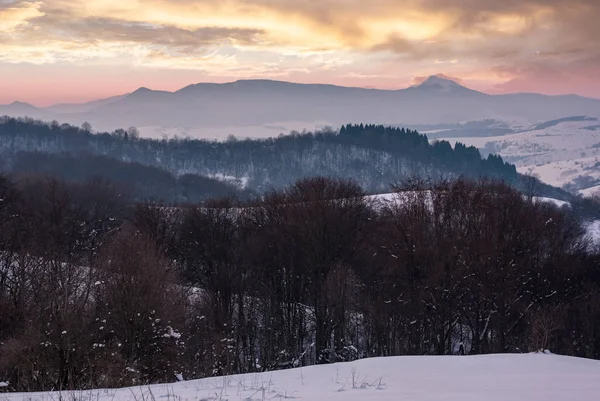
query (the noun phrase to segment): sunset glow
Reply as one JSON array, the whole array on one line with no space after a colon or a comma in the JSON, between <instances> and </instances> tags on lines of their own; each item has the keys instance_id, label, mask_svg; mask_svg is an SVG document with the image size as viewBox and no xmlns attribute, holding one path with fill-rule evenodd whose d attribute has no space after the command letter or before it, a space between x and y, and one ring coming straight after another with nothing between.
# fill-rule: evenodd
<instances>
[{"instance_id":1,"label":"sunset glow","mask_svg":"<svg viewBox=\"0 0 600 401\"><path fill-rule=\"evenodd\" d=\"M42 0L38 1L0 0L0 104L25 101L38 105L89 100L130 92L141 86L171 91L195 82L221 82L243 79L261 78L395 89L410 86L417 77L440 73L461 78L466 86L493 93L530 91L551 94L573 93L600 98L600 2L596 0L392 0L188 0Z\"/></svg>"}]
</instances>

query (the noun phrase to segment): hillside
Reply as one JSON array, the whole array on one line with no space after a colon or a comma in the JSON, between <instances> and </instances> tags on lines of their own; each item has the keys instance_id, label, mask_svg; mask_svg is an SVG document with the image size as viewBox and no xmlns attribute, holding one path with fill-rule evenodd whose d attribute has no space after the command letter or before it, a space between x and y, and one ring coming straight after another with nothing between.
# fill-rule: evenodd
<instances>
[{"instance_id":1,"label":"hillside","mask_svg":"<svg viewBox=\"0 0 600 401\"><path fill-rule=\"evenodd\" d=\"M269 80L242 80L224 83L196 83L171 92L142 87L132 92L80 104L59 104L46 107L38 107L20 102L0 106L0 115L23 116L49 121L53 120L80 126L85 122L96 132L112 131L133 126L144 138L185 138L224 141L229 137L258 139L273 138L292 132L315 132L338 127L347 123L365 123L403 128L426 134L430 140L441 139L477 147L484 154L498 154L518 168L519 172L537 174L544 183L565 188L574 193L600 183L597 162L600 127L600 100L578 96L550 96L528 93L493 95L473 90L442 76L432 76L418 85L396 90L385 90L318 84L306 84ZM225 175L236 176L240 171L230 172ZM382 192L388 188L376 188Z\"/></svg>"},{"instance_id":2,"label":"hillside","mask_svg":"<svg viewBox=\"0 0 600 401\"><path fill-rule=\"evenodd\" d=\"M510 182L518 180L516 169L494 155L483 159L476 148L458 145L453 148L446 142L430 144L427 137L412 130L371 125L345 125L339 132L329 131L291 135L259 140L229 140L225 142L204 141L190 139L162 141L140 138L123 130L118 130L112 133L92 133L75 126L52 124L31 120L4 118L0 120L0 153L7 156L20 152L69 153L90 153L162 168L175 175L196 174L211 177L226 177L258 192L274 188L281 188L307 176L327 176L354 179L369 192L387 192L391 184L415 175L434 178L463 175L473 177L485 176L505 179Z\"/></svg>"},{"instance_id":3,"label":"hillside","mask_svg":"<svg viewBox=\"0 0 600 401\"><path fill-rule=\"evenodd\" d=\"M167 384L135 387L113 390L109 389L69 392L62 393L63 398L102 401L149 400L242 400L251 401L297 399L308 401L332 400L355 401L369 400L378 401L396 401L400 400L423 401L441 400L448 401L564 401L568 400L595 401L600 393L600 362L542 353L517 355L397 357L366 359L350 363L342 363L281 371L211 378ZM21 401L25 400L46 401L56 400L59 394L50 393L16 393L3 395L6 401Z\"/></svg>"},{"instance_id":4,"label":"hillside","mask_svg":"<svg viewBox=\"0 0 600 401\"><path fill-rule=\"evenodd\" d=\"M14 154L1 153L4 157L0 162L0 172L19 177L24 177L33 175L42 177L47 176L72 182L84 182L100 178L116 185L124 196L133 201L146 201L176 203L195 203L214 198L226 197L235 194L241 198L252 196L251 191L245 191L232 184L219 179L202 176L195 174L181 174L177 176L158 167L145 165L135 162L127 162L106 156L92 154L87 152L71 153L18 152Z\"/></svg>"},{"instance_id":5,"label":"hillside","mask_svg":"<svg viewBox=\"0 0 600 401\"><path fill-rule=\"evenodd\" d=\"M229 201L178 208L158 208L153 205L131 205L108 184L96 182L76 184L50 180L11 181L0 177L0 242L3 257L0 269L0 381L7 382L10 391L111 388L172 382L178 373L187 379L262 372L338 362L386 356L520 353L545 349L576 357L600 358L600 282L597 248L590 247L585 228L572 214L544 202L530 202L517 190L499 182L459 180L447 181L430 188L413 181L410 191L398 195L401 201L376 204L353 182L323 178L304 179L282 190L269 192L242 210Z\"/></svg>"},{"instance_id":6,"label":"hillside","mask_svg":"<svg viewBox=\"0 0 600 401\"><path fill-rule=\"evenodd\" d=\"M600 126L597 118L582 116L575 116L541 123L511 134L485 137L459 137L448 135L440 135L453 144L458 142L477 147L484 154L499 154L507 161L516 165L519 172L536 174L546 183L560 187L564 186L574 192L592 187L600 183Z\"/></svg>"}]
</instances>

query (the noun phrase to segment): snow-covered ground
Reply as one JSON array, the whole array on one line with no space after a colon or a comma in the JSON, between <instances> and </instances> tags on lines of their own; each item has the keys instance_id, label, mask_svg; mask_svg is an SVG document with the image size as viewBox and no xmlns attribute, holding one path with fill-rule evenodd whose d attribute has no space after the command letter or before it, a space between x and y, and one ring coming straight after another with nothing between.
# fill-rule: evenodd
<instances>
[{"instance_id":1,"label":"snow-covered ground","mask_svg":"<svg viewBox=\"0 0 600 401\"><path fill-rule=\"evenodd\" d=\"M600 185L596 185L579 191L580 194L586 197L591 197L595 195L600 195Z\"/></svg>"},{"instance_id":2,"label":"snow-covered ground","mask_svg":"<svg viewBox=\"0 0 600 401\"><path fill-rule=\"evenodd\" d=\"M590 119L581 121L564 121L551 126L528 130L519 133L493 137L479 137L443 138L453 144L459 142L477 147L485 153L492 153L499 154L508 161L515 164L519 172L537 174L544 182L559 187L572 181L579 176L588 176L595 180L600 180L600 122Z\"/></svg>"},{"instance_id":3,"label":"snow-covered ground","mask_svg":"<svg viewBox=\"0 0 600 401\"><path fill-rule=\"evenodd\" d=\"M517 166L518 171L522 173L530 173L538 175L543 181L551 185L557 186L561 186L572 181L580 176L587 176L596 181L600 179L600 158L598 152L599 149L593 149L590 151L582 151L582 153L593 153L593 156L587 157L582 157L574 159L560 160L539 165L535 165ZM591 187L586 187L585 190Z\"/></svg>"},{"instance_id":4,"label":"snow-covered ground","mask_svg":"<svg viewBox=\"0 0 600 401\"><path fill-rule=\"evenodd\" d=\"M109 390L93 390L62 394L62 398L56 393L24 393L0 394L0 399L8 401L48 401L61 399L86 401L163 400L206 400L251 401L295 399L309 401L339 400L348 401L376 400L385 401L598 401L600 393L600 361L582 359L541 353L474 356L414 356L367 359L349 363L315 366L288 370L187 381L169 384Z\"/></svg>"},{"instance_id":5,"label":"snow-covered ground","mask_svg":"<svg viewBox=\"0 0 600 401\"><path fill-rule=\"evenodd\" d=\"M592 240L594 244L600 244L600 220L596 220L589 222L586 226L586 230L588 235L589 235Z\"/></svg>"},{"instance_id":6,"label":"snow-covered ground","mask_svg":"<svg viewBox=\"0 0 600 401\"><path fill-rule=\"evenodd\" d=\"M407 192L391 193L386 193L366 196L368 197L366 198L372 201L378 202L383 205L388 204L391 202L402 202L403 198L411 195L414 192L408 191ZM572 205L568 202L552 198L544 197L533 197L534 202L540 202L551 203L560 208L564 206L569 207ZM428 199L430 196L428 193ZM428 201L431 202L431 200Z\"/></svg>"}]
</instances>

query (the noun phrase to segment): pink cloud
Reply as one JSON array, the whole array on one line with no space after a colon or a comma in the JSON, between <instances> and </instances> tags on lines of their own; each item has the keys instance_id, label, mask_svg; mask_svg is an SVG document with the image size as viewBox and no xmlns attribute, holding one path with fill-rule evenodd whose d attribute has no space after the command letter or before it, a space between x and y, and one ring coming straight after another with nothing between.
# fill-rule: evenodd
<instances>
[{"instance_id":1,"label":"pink cloud","mask_svg":"<svg viewBox=\"0 0 600 401\"><path fill-rule=\"evenodd\" d=\"M505 78L505 82L493 86L489 91L495 93L533 92L554 95L577 94L590 97L600 98L600 65L592 59L577 63L566 63L562 65L543 63L520 67L497 67L492 70L501 78Z\"/></svg>"}]
</instances>

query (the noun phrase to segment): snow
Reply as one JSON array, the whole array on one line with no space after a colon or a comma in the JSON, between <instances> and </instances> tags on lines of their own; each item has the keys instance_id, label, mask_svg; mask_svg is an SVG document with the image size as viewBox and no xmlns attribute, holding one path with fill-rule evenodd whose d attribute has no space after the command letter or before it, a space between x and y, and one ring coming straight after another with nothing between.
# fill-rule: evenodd
<instances>
[{"instance_id":1,"label":"snow","mask_svg":"<svg viewBox=\"0 0 600 401\"><path fill-rule=\"evenodd\" d=\"M586 229L587 233L594 244L600 244L600 220L594 220L587 224Z\"/></svg>"},{"instance_id":2,"label":"snow","mask_svg":"<svg viewBox=\"0 0 600 401\"><path fill-rule=\"evenodd\" d=\"M490 153L499 154L507 161L515 164L519 172L536 174L546 183L559 187L582 175L591 177L600 181L600 129L591 129L600 122L591 120L582 121L564 121L552 126L539 128L533 128L514 134L492 137L443 138L453 144L461 142L469 146L474 146L482 150L484 154Z\"/></svg>"},{"instance_id":3,"label":"snow","mask_svg":"<svg viewBox=\"0 0 600 401\"><path fill-rule=\"evenodd\" d=\"M78 391L72 394L61 394L63 398L102 401L117 401L142 399L187 400L244 400L248 401L298 399L309 401L333 400L354 401L370 400L385 401L484 401L596 401L600 392L600 361L554 355L545 353L472 356L412 356L366 359L354 362L315 366L255 374L238 375L114 390L93 390L86 392ZM6 393L2 398L7 401L25 400L38 401L48 401L59 398L57 393Z\"/></svg>"},{"instance_id":4,"label":"snow","mask_svg":"<svg viewBox=\"0 0 600 401\"><path fill-rule=\"evenodd\" d=\"M596 185L577 192L585 197L591 197L595 195L600 195L600 185Z\"/></svg>"},{"instance_id":5,"label":"snow","mask_svg":"<svg viewBox=\"0 0 600 401\"><path fill-rule=\"evenodd\" d=\"M565 206L570 208L571 204L569 202L555 199L546 197L533 197L533 198L535 202L548 203L552 203L558 207L559 209Z\"/></svg>"},{"instance_id":6,"label":"snow","mask_svg":"<svg viewBox=\"0 0 600 401\"><path fill-rule=\"evenodd\" d=\"M384 193L382 194L370 195L366 197L369 200L373 201L384 202L386 203L391 202L397 199L398 195L397 193Z\"/></svg>"},{"instance_id":7,"label":"snow","mask_svg":"<svg viewBox=\"0 0 600 401\"><path fill-rule=\"evenodd\" d=\"M168 326L167 329L167 333L163 334L163 337L168 338L173 338L177 339L181 338L181 334L175 331L174 331L172 327Z\"/></svg>"},{"instance_id":8,"label":"snow","mask_svg":"<svg viewBox=\"0 0 600 401\"><path fill-rule=\"evenodd\" d=\"M391 193L386 193L366 196L368 200L379 202L384 205L393 202L397 201L401 201L403 197L409 196L414 193L411 191L405 191L407 192ZM570 207L571 205L569 202L547 197L532 197L535 202L551 203L555 205L560 208L564 206ZM428 193L428 199L431 197ZM431 202L431 200L428 201Z\"/></svg>"}]
</instances>

